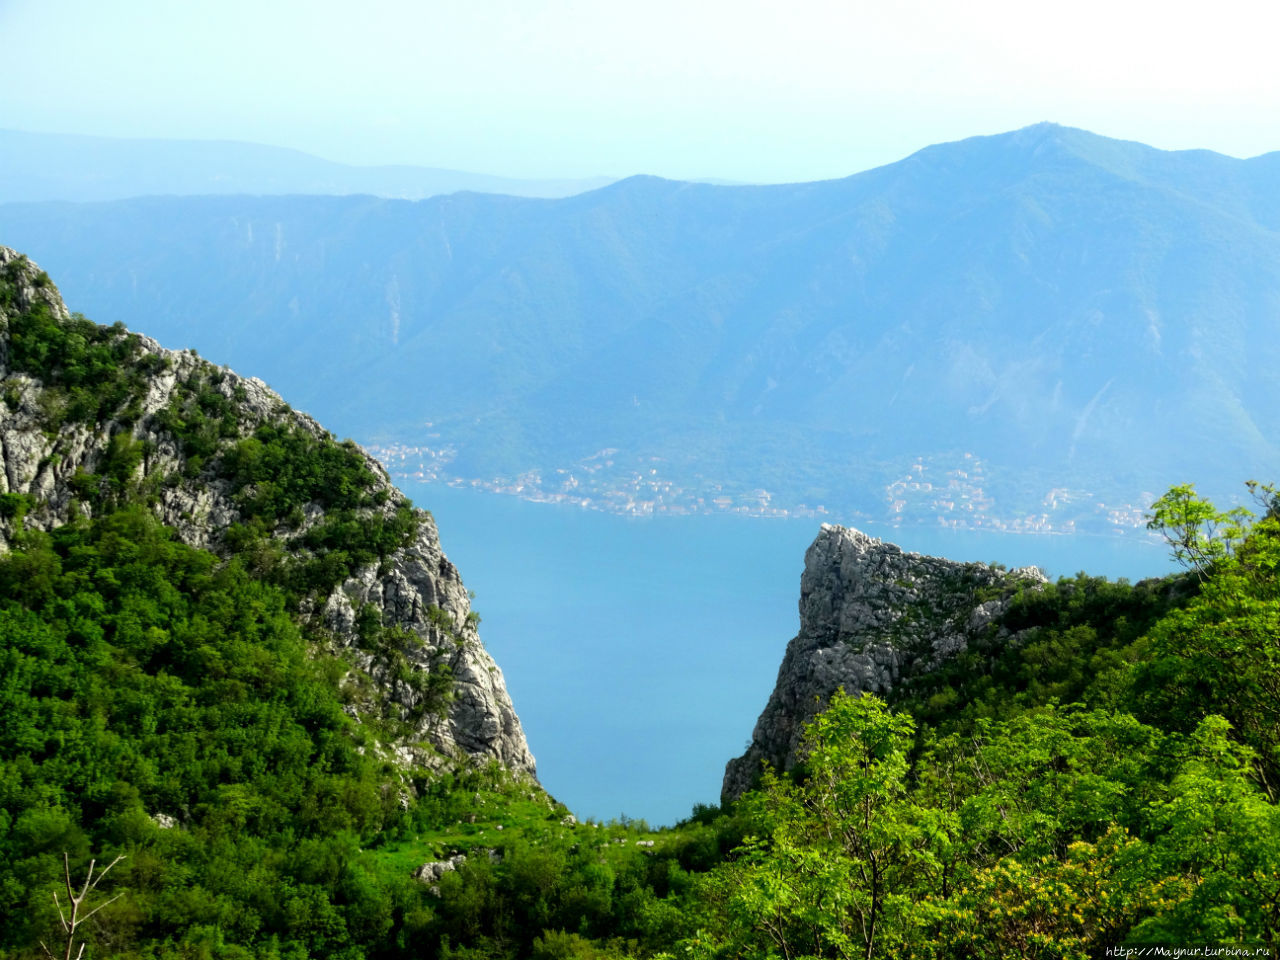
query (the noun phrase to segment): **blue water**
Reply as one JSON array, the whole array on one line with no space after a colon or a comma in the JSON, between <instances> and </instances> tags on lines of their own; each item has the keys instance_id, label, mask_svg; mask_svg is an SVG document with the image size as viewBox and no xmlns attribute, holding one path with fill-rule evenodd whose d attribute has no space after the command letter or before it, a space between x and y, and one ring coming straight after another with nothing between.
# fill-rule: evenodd
<instances>
[{"instance_id":1,"label":"blue water","mask_svg":"<svg viewBox=\"0 0 1280 960\"><path fill-rule=\"evenodd\" d=\"M799 628L797 608L804 553L818 531L819 521L700 516L634 519L437 485L406 484L403 491L437 518L444 549L476 596L482 639L501 667L546 788L581 818L644 817L651 825L668 824L688 815L694 802L717 803L725 762L743 751L775 680L786 644ZM1038 537L928 529L867 528L867 532L912 550L963 560L1041 566L1052 578L1080 571L1133 579L1170 572L1166 549L1143 538Z\"/></svg>"}]
</instances>

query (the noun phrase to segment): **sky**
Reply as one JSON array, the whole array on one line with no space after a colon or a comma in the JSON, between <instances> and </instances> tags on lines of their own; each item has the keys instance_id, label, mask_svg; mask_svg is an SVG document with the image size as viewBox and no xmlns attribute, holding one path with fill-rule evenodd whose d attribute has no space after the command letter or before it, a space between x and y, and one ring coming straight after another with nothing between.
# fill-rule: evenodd
<instances>
[{"instance_id":1,"label":"sky","mask_svg":"<svg viewBox=\"0 0 1280 960\"><path fill-rule=\"evenodd\" d=\"M1207 148L1242 157L1280 149L1280 72L1274 54L1280 8L1255 1L1223 0L1212 5L1099 0L1052 4L1012 0L845 2L732 0L362 0L217 0L1 0L0 128L135 137L241 140L297 148L332 160L363 164L406 163L520 177L659 176L771 182L833 178L892 161L933 143L1008 130L1047 120L1169 149Z\"/></svg>"}]
</instances>

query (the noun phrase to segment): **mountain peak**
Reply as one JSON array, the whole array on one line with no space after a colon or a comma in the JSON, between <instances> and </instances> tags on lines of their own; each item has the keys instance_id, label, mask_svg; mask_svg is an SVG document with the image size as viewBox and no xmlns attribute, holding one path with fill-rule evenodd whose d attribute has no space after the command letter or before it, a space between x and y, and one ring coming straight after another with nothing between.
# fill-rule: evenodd
<instances>
[{"instance_id":1,"label":"mountain peak","mask_svg":"<svg viewBox=\"0 0 1280 960\"><path fill-rule=\"evenodd\" d=\"M0 247L0 490L0 551L9 549L30 530L45 530L143 505L185 545L221 556L250 555L265 581L287 588L306 636L349 662L346 685L356 717L386 731L380 747L405 765L434 767L494 759L513 772L534 775L534 763L499 669L480 642L462 579L441 550L434 521L392 486L382 465L350 441L339 443L311 417L293 410L260 380L245 378L200 359L193 350L171 351L118 325L103 328L67 311L57 290L37 265L8 247Z\"/></svg>"},{"instance_id":2,"label":"mountain peak","mask_svg":"<svg viewBox=\"0 0 1280 960\"><path fill-rule=\"evenodd\" d=\"M824 524L807 552L801 582L799 634L788 644L774 689L756 725L747 752L727 764L722 790L724 801L735 799L751 787L763 760L780 770L795 766L805 727L838 690L887 696L914 676L927 673L965 649L1001 615L1018 586L1046 582L1040 571L1030 567L1008 572L986 564L964 563L912 553L853 528ZM995 596L981 603L978 596Z\"/></svg>"}]
</instances>

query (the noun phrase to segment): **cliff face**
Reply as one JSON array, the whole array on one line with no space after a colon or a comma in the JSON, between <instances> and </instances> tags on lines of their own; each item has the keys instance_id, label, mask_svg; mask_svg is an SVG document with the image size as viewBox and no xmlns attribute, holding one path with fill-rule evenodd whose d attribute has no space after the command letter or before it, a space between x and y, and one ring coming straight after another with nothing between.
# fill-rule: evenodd
<instances>
[{"instance_id":1,"label":"cliff face","mask_svg":"<svg viewBox=\"0 0 1280 960\"><path fill-rule=\"evenodd\" d=\"M821 711L837 688L886 696L913 676L925 673L966 648L971 638L988 629L1005 608L1012 590L1021 582L1045 582L1042 573L1031 567L1003 573L984 564L962 563L907 552L853 529L825 524L806 553L799 606L801 622L799 634L788 644L773 692L756 725L747 752L727 764L721 799L732 800L750 788L764 761L781 770L794 767L805 724Z\"/></svg>"},{"instance_id":2,"label":"cliff face","mask_svg":"<svg viewBox=\"0 0 1280 960\"><path fill-rule=\"evenodd\" d=\"M496 760L515 773L534 775L535 765L499 668L481 644L460 575L442 552L436 527L428 512L412 510L378 462L352 445L340 445L309 416L293 411L261 381L215 367L188 351L167 351L152 340L117 329L93 328L69 314L55 287L37 267L9 248L0 249L0 495L9 495L0 522L0 549L7 550L19 522L29 529L49 529L99 508L93 492L129 486L186 544L227 556L234 530L249 520L260 487L232 477L224 467L230 450L267 426L346 460L363 485L360 505L347 520L367 528L403 530L396 546L374 561L341 568L337 583L302 597L299 613L312 635L345 654L353 669L345 681L353 689L352 714L387 716L389 704L401 721L387 747L402 762L438 767L459 760ZM33 345L16 341L19 320L35 311L70 330L69 342L85 331L129 359L128 389L114 414L70 415L67 410L91 395L96 384L81 373L76 394L33 373ZM279 555L298 560L314 559L325 510L313 501L267 531L267 539ZM216 427L199 449L181 438L191 419L217 416ZM372 629L395 646L379 651L366 641ZM423 710L430 689L443 706ZM11 505L20 501L26 504L18 517ZM57 357L45 361L59 371Z\"/></svg>"}]
</instances>

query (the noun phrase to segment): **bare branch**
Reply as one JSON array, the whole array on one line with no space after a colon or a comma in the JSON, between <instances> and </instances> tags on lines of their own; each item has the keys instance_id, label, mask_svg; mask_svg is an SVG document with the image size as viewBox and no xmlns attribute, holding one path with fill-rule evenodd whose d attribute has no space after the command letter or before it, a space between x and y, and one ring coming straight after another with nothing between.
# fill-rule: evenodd
<instances>
[{"instance_id":1,"label":"bare branch","mask_svg":"<svg viewBox=\"0 0 1280 960\"><path fill-rule=\"evenodd\" d=\"M76 951L76 932L78 927L124 895L123 891L81 916L80 911L90 892L94 891L105 875L125 857L120 854L94 877L97 859L91 860L80 891L77 896L71 877L68 852L64 851L64 878L69 902L70 918L65 913L57 892L53 891L53 897L66 938L66 948L63 960L79 960L83 960L87 942L82 939ZM40 945L51 960L55 957L42 940Z\"/></svg>"},{"instance_id":2,"label":"bare branch","mask_svg":"<svg viewBox=\"0 0 1280 960\"><path fill-rule=\"evenodd\" d=\"M69 900L74 904L75 900L75 893L70 874L69 861L69 854L64 850L64 870L65 882Z\"/></svg>"},{"instance_id":3,"label":"bare branch","mask_svg":"<svg viewBox=\"0 0 1280 960\"><path fill-rule=\"evenodd\" d=\"M80 923L84 923L103 908L114 902L124 895L123 891L115 896L101 904L78 921Z\"/></svg>"},{"instance_id":4,"label":"bare branch","mask_svg":"<svg viewBox=\"0 0 1280 960\"><path fill-rule=\"evenodd\" d=\"M62 906L59 901L57 891L53 891L53 898L59 913L60 920L64 929L68 931L71 929L63 913Z\"/></svg>"},{"instance_id":5,"label":"bare branch","mask_svg":"<svg viewBox=\"0 0 1280 960\"><path fill-rule=\"evenodd\" d=\"M90 888L90 882L92 878L94 868L96 864L96 858L91 860L80 896L77 901L77 905L85 899ZM67 855L64 852L64 857Z\"/></svg>"},{"instance_id":6,"label":"bare branch","mask_svg":"<svg viewBox=\"0 0 1280 960\"><path fill-rule=\"evenodd\" d=\"M125 855L118 855L108 866L100 871L98 878L94 881L89 889L96 889L97 885L110 869L122 860L125 859Z\"/></svg>"}]
</instances>

